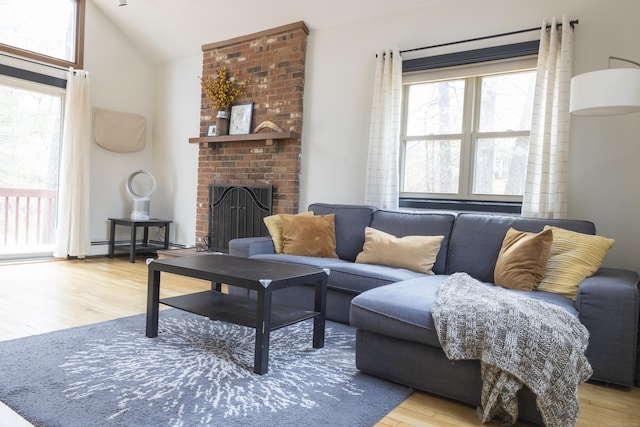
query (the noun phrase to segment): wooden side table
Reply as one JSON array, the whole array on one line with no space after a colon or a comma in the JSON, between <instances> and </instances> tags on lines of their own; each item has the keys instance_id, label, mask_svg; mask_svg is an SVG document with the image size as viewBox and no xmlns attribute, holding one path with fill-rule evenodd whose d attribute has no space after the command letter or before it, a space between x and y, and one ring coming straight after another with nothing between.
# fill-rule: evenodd
<instances>
[{"instance_id":1,"label":"wooden side table","mask_svg":"<svg viewBox=\"0 0 640 427\"><path fill-rule=\"evenodd\" d=\"M169 246L169 240L170 224L173 222L169 220L153 219L145 220L125 218L109 218L110 224L110 234L108 254L108 258L113 258L115 250L129 252L129 259L131 263L135 263L135 257L137 253L144 253L155 252L159 249L167 249ZM125 226L130 227L130 238L129 242L122 244L115 244L115 235L116 225ZM149 227L157 227L164 228L164 242L162 245L149 242ZM143 239L139 244L137 241L137 227L143 227Z\"/></svg>"}]
</instances>

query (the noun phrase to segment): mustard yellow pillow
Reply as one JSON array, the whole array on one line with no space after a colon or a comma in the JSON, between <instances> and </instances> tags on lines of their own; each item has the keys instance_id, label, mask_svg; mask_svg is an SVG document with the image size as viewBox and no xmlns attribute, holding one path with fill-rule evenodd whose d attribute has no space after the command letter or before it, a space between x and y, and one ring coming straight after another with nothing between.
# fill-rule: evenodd
<instances>
[{"instance_id":1,"label":"mustard yellow pillow","mask_svg":"<svg viewBox=\"0 0 640 427\"><path fill-rule=\"evenodd\" d=\"M327 214L329 215L307 216L302 215L288 216L282 216L282 226L283 248L282 253L284 254L331 258L337 258L336 250L335 227L335 214Z\"/></svg>"},{"instance_id":2,"label":"mustard yellow pillow","mask_svg":"<svg viewBox=\"0 0 640 427\"><path fill-rule=\"evenodd\" d=\"M614 244L615 240L601 236L590 235L576 232L552 226L545 226L545 230L550 229L553 233L553 242L551 246L550 257L544 277L537 289L539 290L558 293L575 300L580 283L586 278L592 275L598 270L609 250Z\"/></svg>"},{"instance_id":3,"label":"mustard yellow pillow","mask_svg":"<svg viewBox=\"0 0 640 427\"><path fill-rule=\"evenodd\" d=\"M275 253L280 254L282 253L283 244L282 239L282 216L294 216L291 214L277 214L262 218L272 239L274 244ZM300 213L296 215L307 216L312 216L314 212L308 211Z\"/></svg>"},{"instance_id":4,"label":"mustard yellow pillow","mask_svg":"<svg viewBox=\"0 0 640 427\"><path fill-rule=\"evenodd\" d=\"M506 234L494 270L494 283L502 287L527 291L533 291L539 284L543 277L546 270L553 238L552 230L548 229L537 233L525 232L510 228Z\"/></svg>"},{"instance_id":5,"label":"mustard yellow pillow","mask_svg":"<svg viewBox=\"0 0 640 427\"><path fill-rule=\"evenodd\" d=\"M361 263L376 264L408 269L414 271L432 275L432 269L439 251L444 236L406 236L399 238L395 236L370 227L365 227L365 242L362 250L356 258L355 263Z\"/></svg>"}]
</instances>

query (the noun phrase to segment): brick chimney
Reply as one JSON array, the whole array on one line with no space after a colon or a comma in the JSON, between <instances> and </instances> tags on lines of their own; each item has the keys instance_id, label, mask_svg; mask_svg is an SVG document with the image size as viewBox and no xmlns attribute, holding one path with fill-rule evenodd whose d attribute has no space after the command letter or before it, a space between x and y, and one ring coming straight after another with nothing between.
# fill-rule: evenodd
<instances>
[{"instance_id":1,"label":"brick chimney","mask_svg":"<svg viewBox=\"0 0 640 427\"><path fill-rule=\"evenodd\" d=\"M235 104L250 101L254 103L251 134L257 125L266 120L271 120L285 131L293 133L293 138L270 141L249 139L244 140L241 135L234 136L234 140L221 142L212 137L210 142L199 142L197 205L196 214L196 242L201 242L208 229L209 201L208 187L213 184L254 185L273 184L273 213L297 213L299 206L299 185L302 125L306 46L308 30L303 21L261 32L203 46L203 64L202 77L213 76L224 65L231 76L237 70L239 80L251 79L244 96L235 100ZM205 137L208 124L215 123L216 111L212 110L209 99L202 93L201 104L200 137Z\"/></svg>"}]
</instances>

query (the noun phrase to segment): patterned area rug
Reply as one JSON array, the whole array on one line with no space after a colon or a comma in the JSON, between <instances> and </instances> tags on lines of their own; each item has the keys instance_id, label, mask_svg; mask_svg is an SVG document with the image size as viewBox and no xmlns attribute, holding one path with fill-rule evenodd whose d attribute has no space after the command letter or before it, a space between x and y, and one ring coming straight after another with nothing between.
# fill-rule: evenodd
<instances>
[{"instance_id":1,"label":"patterned area rug","mask_svg":"<svg viewBox=\"0 0 640 427\"><path fill-rule=\"evenodd\" d=\"M262 376L253 373L254 333L251 329L219 322L177 310L160 312L159 337L152 340L144 336L146 318L142 315L0 343L0 399L36 426L267 426L331 425L342 426L371 426L408 396L411 389L358 372L355 366L355 330L347 325L328 322L324 349L312 349L312 321L307 321L271 332L269 373Z\"/></svg>"}]
</instances>

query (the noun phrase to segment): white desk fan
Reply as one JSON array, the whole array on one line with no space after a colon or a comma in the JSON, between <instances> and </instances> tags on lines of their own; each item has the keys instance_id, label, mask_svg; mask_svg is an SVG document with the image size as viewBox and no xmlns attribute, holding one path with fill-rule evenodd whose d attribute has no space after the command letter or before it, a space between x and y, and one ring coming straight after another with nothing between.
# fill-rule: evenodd
<instances>
[{"instance_id":1,"label":"white desk fan","mask_svg":"<svg viewBox=\"0 0 640 427\"><path fill-rule=\"evenodd\" d=\"M149 220L150 197L156 189L156 180L150 173L144 170L139 170L132 173L128 178L126 184L126 190L131 198L131 219L138 220ZM140 175L146 175L151 181L146 183L134 182L134 179Z\"/></svg>"}]
</instances>

